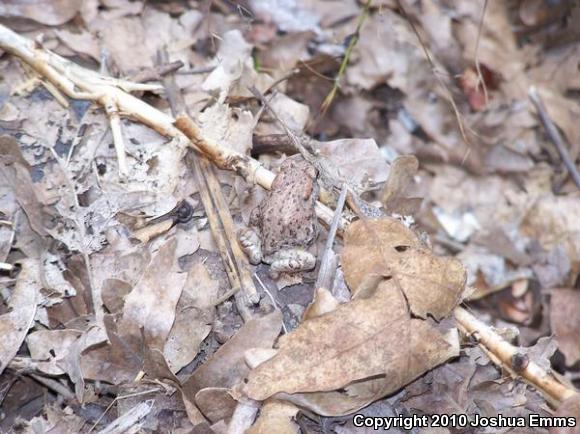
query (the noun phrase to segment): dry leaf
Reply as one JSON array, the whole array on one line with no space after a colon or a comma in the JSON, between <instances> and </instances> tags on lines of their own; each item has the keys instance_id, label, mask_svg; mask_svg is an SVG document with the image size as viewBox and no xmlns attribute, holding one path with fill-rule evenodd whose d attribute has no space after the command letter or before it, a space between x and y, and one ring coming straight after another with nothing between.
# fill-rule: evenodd
<instances>
[{"instance_id":1,"label":"dry leaf","mask_svg":"<svg viewBox=\"0 0 580 434\"><path fill-rule=\"evenodd\" d=\"M212 423L216 423L221 420L226 420L231 418L238 402L233 398L229 392L230 388L217 388L208 387L199 391L195 396L195 402L199 409L208 420Z\"/></svg>"},{"instance_id":2,"label":"dry leaf","mask_svg":"<svg viewBox=\"0 0 580 434\"><path fill-rule=\"evenodd\" d=\"M5 0L0 5L0 16L7 18L25 18L33 20L46 25L55 26L62 24L70 20L79 12L83 0Z\"/></svg>"},{"instance_id":3,"label":"dry leaf","mask_svg":"<svg viewBox=\"0 0 580 434\"><path fill-rule=\"evenodd\" d=\"M281 93L276 93L273 97L269 98L268 102L270 107L280 120L292 131L298 134L302 133L309 119L310 111L307 105L300 103ZM268 122L264 122L264 118L257 126L253 133L256 135L281 134L285 133L284 129L273 118Z\"/></svg>"},{"instance_id":4,"label":"dry leaf","mask_svg":"<svg viewBox=\"0 0 580 434\"><path fill-rule=\"evenodd\" d=\"M340 169L341 174L349 180L357 185L363 185L370 182L379 183L386 181L389 170L388 166L377 145L374 139L341 139L328 142L319 142L316 144L322 155L326 157Z\"/></svg>"},{"instance_id":5,"label":"dry leaf","mask_svg":"<svg viewBox=\"0 0 580 434\"><path fill-rule=\"evenodd\" d=\"M40 280L40 276L39 265L37 261L30 259L22 261L22 270L21 270L9 301L10 312L0 316L0 348L0 373L2 373L9 363L14 357L19 349L27 334L29 329L33 324L39 300Z\"/></svg>"},{"instance_id":6,"label":"dry leaf","mask_svg":"<svg viewBox=\"0 0 580 434\"><path fill-rule=\"evenodd\" d=\"M575 196L554 196L550 194L539 199L529 211L521 226L521 232L525 235L537 240L546 251L551 251L560 244L565 250L572 265L580 260L580 221L576 216L580 215L580 202Z\"/></svg>"},{"instance_id":7,"label":"dry leaf","mask_svg":"<svg viewBox=\"0 0 580 434\"><path fill-rule=\"evenodd\" d=\"M73 360L74 364L78 363L81 379L101 380L113 384L118 384L134 381L137 375L143 368L144 359L143 350L144 344L141 336L136 337L130 336L126 337L121 334L123 330L118 330L115 320L112 315L106 315L104 320L108 342L104 345L92 346L87 349L81 345L77 352L80 359L80 363ZM94 337L89 332L85 338L91 342Z\"/></svg>"},{"instance_id":8,"label":"dry leaf","mask_svg":"<svg viewBox=\"0 0 580 434\"><path fill-rule=\"evenodd\" d=\"M578 338L580 335L580 318L578 314L580 307L580 291L572 289L556 289L551 292L550 319L552 330L556 337L558 347L566 358L566 366L574 366L580 359L580 341Z\"/></svg>"},{"instance_id":9,"label":"dry leaf","mask_svg":"<svg viewBox=\"0 0 580 434\"><path fill-rule=\"evenodd\" d=\"M307 60L309 57L307 47L315 35L313 31L304 31L306 32L288 34L276 39L267 49L259 54L260 62L263 67L281 71L289 71L301 60Z\"/></svg>"},{"instance_id":10,"label":"dry leaf","mask_svg":"<svg viewBox=\"0 0 580 434\"><path fill-rule=\"evenodd\" d=\"M31 358L36 360L38 368L42 371L50 375L62 375L66 373L64 369L66 366L62 361L67 357L70 347L81 335L81 331L70 330L39 330L28 335L26 339L26 343L30 352Z\"/></svg>"},{"instance_id":11,"label":"dry leaf","mask_svg":"<svg viewBox=\"0 0 580 434\"><path fill-rule=\"evenodd\" d=\"M88 56L97 61L100 61L100 50L97 38L95 36L88 32L75 33L66 29L62 29L60 30L55 30L55 33L58 37L67 47L76 52Z\"/></svg>"},{"instance_id":12,"label":"dry leaf","mask_svg":"<svg viewBox=\"0 0 580 434\"><path fill-rule=\"evenodd\" d=\"M279 339L279 350L276 355L250 372L247 382L241 390L252 399L262 400L281 392L285 392L284 399L290 399L288 394L307 393L298 397L295 402L326 415L333 415L349 413L400 388L418 376L457 353L458 349L457 335L452 345L437 330L426 321L410 318L405 299L394 285L391 279L380 284L371 296L341 305L331 312L302 322L297 329ZM322 396L314 396L314 401L310 403L310 393L348 388L354 388L345 394L346 405L335 391L325 403ZM372 384L360 386L360 381L373 377Z\"/></svg>"},{"instance_id":13,"label":"dry leaf","mask_svg":"<svg viewBox=\"0 0 580 434\"><path fill-rule=\"evenodd\" d=\"M387 180L381 193L381 201L387 211L391 213L395 212L401 215L415 214L413 213L405 212L404 208L413 202L417 202L417 199L410 199L406 198L406 191L412 181L418 170L419 162L415 156L411 155L404 155L396 158L391 164Z\"/></svg>"},{"instance_id":14,"label":"dry leaf","mask_svg":"<svg viewBox=\"0 0 580 434\"><path fill-rule=\"evenodd\" d=\"M250 96L253 94L247 89L253 85L261 89L265 89L272 80L263 74L258 74L254 68L252 54L252 46L245 41L242 33L238 30L232 30L227 32L222 36L222 40L218 52L214 61L216 67L205 80L201 88L207 92L216 92L219 96L219 101L223 102L226 96Z\"/></svg>"},{"instance_id":15,"label":"dry leaf","mask_svg":"<svg viewBox=\"0 0 580 434\"><path fill-rule=\"evenodd\" d=\"M262 400L275 395L325 415L335 415L349 413L400 388L421 374L458 353L457 331L451 331L446 337L427 321L412 318L409 308L416 316L441 318L449 314L461 299L465 281L465 272L458 261L436 257L421 245L416 235L395 219L360 220L349 225L345 235L345 247L343 251L343 267L349 287L356 288L354 300L320 316L307 319L293 332L280 338L278 354L252 370L241 390L252 399Z\"/></svg>"},{"instance_id":16,"label":"dry leaf","mask_svg":"<svg viewBox=\"0 0 580 434\"><path fill-rule=\"evenodd\" d=\"M242 154L247 154L252 146L252 135L256 121L250 111L232 108L225 104L218 102L204 110L198 117L199 122L204 136L205 137Z\"/></svg>"},{"instance_id":17,"label":"dry leaf","mask_svg":"<svg viewBox=\"0 0 580 434\"><path fill-rule=\"evenodd\" d=\"M405 19L389 9L385 9L382 13L369 17L362 28L359 40L354 51L359 61L348 67L345 74L347 83L363 89L371 89L378 85L386 82L390 87L401 90L407 94L412 95L419 87L420 82L424 77L431 78L430 69L416 38Z\"/></svg>"},{"instance_id":18,"label":"dry leaf","mask_svg":"<svg viewBox=\"0 0 580 434\"><path fill-rule=\"evenodd\" d=\"M249 370L244 360L244 352L253 348L271 348L281 329L282 323L282 314L276 310L263 317L250 320L228 341L205 363L198 368L183 384L183 391L185 399L191 403L195 403L195 397L199 391L206 388L224 387L232 387L243 379L247 374Z\"/></svg>"},{"instance_id":19,"label":"dry leaf","mask_svg":"<svg viewBox=\"0 0 580 434\"><path fill-rule=\"evenodd\" d=\"M218 297L219 282L211 278L205 265L201 262L195 264L189 272L180 298L175 310L175 320L165 343L163 351L171 370L175 373L192 361L197 354L201 343L208 335L211 330L211 325L215 316L215 308L213 304Z\"/></svg>"},{"instance_id":20,"label":"dry leaf","mask_svg":"<svg viewBox=\"0 0 580 434\"><path fill-rule=\"evenodd\" d=\"M187 275L176 270L176 259L175 255L176 241L173 237L163 245L153 257L143 277L126 297L123 311L123 315L119 328L124 335L140 336L142 327L146 340L152 347L163 348L172 326L175 318L175 309L181 294Z\"/></svg>"},{"instance_id":21,"label":"dry leaf","mask_svg":"<svg viewBox=\"0 0 580 434\"><path fill-rule=\"evenodd\" d=\"M299 410L296 406L282 401L270 400L263 405L260 411L260 415L251 428L246 431L247 434L268 434L272 433L283 434L298 434L300 431L299 426L291 419L295 418Z\"/></svg>"},{"instance_id":22,"label":"dry leaf","mask_svg":"<svg viewBox=\"0 0 580 434\"><path fill-rule=\"evenodd\" d=\"M334 310L339 306L339 302L332 294L328 289L322 287L317 289L316 290L312 303L308 305L304 313L303 320L305 320L317 317Z\"/></svg>"},{"instance_id":23,"label":"dry leaf","mask_svg":"<svg viewBox=\"0 0 580 434\"><path fill-rule=\"evenodd\" d=\"M396 219L385 219L376 220L359 220L350 225L345 235L345 248L342 254L342 261L345 278L355 297L359 293L358 289L370 273L377 273L392 280L396 288L403 292L413 314L426 319L428 314L440 319L448 315L460 301L467 275L460 262L455 259L438 257L423 246L418 236Z\"/></svg>"},{"instance_id":24,"label":"dry leaf","mask_svg":"<svg viewBox=\"0 0 580 434\"><path fill-rule=\"evenodd\" d=\"M44 227L44 215L41 200L38 196L30 174L30 167L23 159L19 151L18 142L12 138L7 136L0 136L0 147L3 152L0 167L0 183L11 190L16 200L25 212L31 227L38 235L45 236L47 232ZM9 157L7 153L13 150L19 152L15 155Z\"/></svg>"},{"instance_id":25,"label":"dry leaf","mask_svg":"<svg viewBox=\"0 0 580 434\"><path fill-rule=\"evenodd\" d=\"M276 310L265 316L250 320L205 363L197 369L183 385L184 390L188 396L193 397L200 390L207 387L232 387L247 374L248 369L244 361L244 352L252 348L270 348L281 330L281 313Z\"/></svg>"}]
</instances>

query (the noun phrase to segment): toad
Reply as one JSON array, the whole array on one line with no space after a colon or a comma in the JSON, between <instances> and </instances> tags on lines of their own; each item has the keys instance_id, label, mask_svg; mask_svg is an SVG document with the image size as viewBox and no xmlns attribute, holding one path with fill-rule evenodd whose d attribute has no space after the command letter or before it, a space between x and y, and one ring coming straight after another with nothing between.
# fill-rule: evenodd
<instances>
[{"instance_id":1,"label":"toad","mask_svg":"<svg viewBox=\"0 0 580 434\"><path fill-rule=\"evenodd\" d=\"M282 164L267 196L252 212L250 218L250 228L243 229L239 234L240 244L254 266L262 261L270 265L270 275L275 278L281 273L294 273L314 269L316 262L315 256L307 250L312 245L318 234L318 228L315 210L315 205L318 195L317 170L299 154L286 159Z\"/></svg>"}]
</instances>

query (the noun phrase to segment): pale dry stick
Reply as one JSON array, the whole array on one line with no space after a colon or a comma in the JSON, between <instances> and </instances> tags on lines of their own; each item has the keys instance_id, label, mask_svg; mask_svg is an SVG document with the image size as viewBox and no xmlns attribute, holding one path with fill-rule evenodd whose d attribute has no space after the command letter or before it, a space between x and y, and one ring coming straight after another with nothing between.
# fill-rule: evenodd
<instances>
[{"instance_id":1,"label":"pale dry stick","mask_svg":"<svg viewBox=\"0 0 580 434\"><path fill-rule=\"evenodd\" d=\"M65 96L61 93L57 87L56 87L51 83L44 80L39 80L40 84L42 84L45 88L56 100L59 104L65 108L68 108L70 105L68 101Z\"/></svg>"},{"instance_id":2,"label":"pale dry stick","mask_svg":"<svg viewBox=\"0 0 580 434\"><path fill-rule=\"evenodd\" d=\"M565 143L556 126L550 117L535 86L531 86L528 93L530 99L537 111L541 121L550 139L556 148L566 168L567 169L576 185L580 188L580 174L569 152Z\"/></svg>"},{"instance_id":3,"label":"pale dry stick","mask_svg":"<svg viewBox=\"0 0 580 434\"><path fill-rule=\"evenodd\" d=\"M196 158L191 158L194 169L194 177L199 189L200 198L205 210L209 223L211 232L214 240L220 252L229 281L232 288L242 288L243 283L238 272L235 259L229 246L235 242L235 236L231 244L225 235L217 206L214 202L206 177L202 171L201 166L201 158ZM253 304L260 300L254 286L254 291L248 291L247 297L243 293L241 299L237 297L236 304L244 321L250 320L252 316L249 307Z\"/></svg>"},{"instance_id":4,"label":"pale dry stick","mask_svg":"<svg viewBox=\"0 0 580 434\"><path fill-rule=\"evenodd\" d=\"M97 433L100 434L121 434L129 432L140 432L135 428L140 428L139 422L145 418L151 411L154 405L155 401L152 399L140 403L113 421L102 430Z\"/></svg>"},{"instance_id":5,"label":"pale dry stick","mask_svg":"<svg viewBox=\"0 0 580 434\"><path fill-rule=\"evenodd\" d=\"M124 142L122 133L121 122L118 107L111 98L105 96L104 101L105 105L103 106L108 117L118 162L118 171L120 179L125 179L129 173L129 169L128 169Z\"/></svg>"},{"instance_id":6,"label":"pale dry stick","mask_svg":"<svg viewBox=\"0 0 580 434\"><path fill-rule=\"evenodd\" d=\"M70 402L75 400L75 394L71 391L64 385L58 381L54 379L45 377L34 373L28 373L27 375L32 378L36 381L50 389L59 395L61 395L66 401Z\"/></svg>"},{"instance_id":7,"label":"pale dry stick","mask_svg":"<svg viewBox=\"0 0 580 434\"><path fill-rule=\"evenodd\" d=\"M198 154L195 158L191 158L195 176L203 206L206 211L212 235L219 247L221 257L232 289L217 300L219 302L225 296L235 296L237 308L244 320L248 321L252 317L250 307L259 302L259 295L256 289L250 273L248 260L241 250L237 242L236 230L220 184L210 162ZM174 77L170 75L164 78L164 86L173 113L185 111L185 104L181 93L176 85ZM158 54L158 62L168 61L168 55L166 50L160 50Z\"/></svg>"},{"instance_id":8,"label":"pale dry stick","mask_svg":"<svg viewBox=\"0 0 580 434\"><path fill-rule=\"evenodd\" d=\"M200 151L219 167L228 170L232 170L268 190L274 178L274 174L262 166L258 161L237 153L216 143L210 142L203 137L199 128L189 118L175 120L170 116L158 110L126 92L141 90L158 90L159 86L131 83L102 76L66 60L48 50L36 47L32 41L17 34L3 25L0 25L0 48L15 56L32 67L39 74L57 87L70 98L91 100L104 106L107 98L112 99L121 113L153 129L163 136L174 138L186 145L192 146ZM320 203L316 203L316 211L319 219L327 224L332 221L333 211ZM185 134L176 127L185 128ZM346 221L341 221L341 226L345 225Z\"/></svg>"},{"instance_id":9,"label":"pale dry stick","mask_svg":"<svg viewBox=\"0 0 580 434\"><path fill-rule=\"evenodd\" d=\"M491 353L495 358L493 361L501 367L506 369L514 378L522 378L529 384L542 393L546 399L556 405L577 394L578 392L570 387L563 384L557 380L554 376L547 372L532 360L523 369L519 369L514 368L513 363L514 358L521 353L518 349L506 341L494 331L486 324L475 317L462 307L457 307L454 312L455 317L458 323L464 330L467 334L473 336L479 344Z\"/></svg>"},{"instance_id":10,"label":"pale dry stick","mask_svg":"<svg viewBox=\"0 0 580 434\"><path fill-rule=\"evenodd\" d=\"M0 270L5 271L12 271L14 268L15 267L11 264L4 262L0 262Z\"/></svg>"},{"instance_id":11,"label":"pale dry stick","mask_svg":"<svg viewBox=\"0 0 580 434\"><path fill-rule=\"evenodd\" d=\"M227 434L244 434L252 425L260 408L262 403L248 398L242 401L239 401L229 422L227 430Z\"/></svg>"},{"instance_id":12,"label":"pale dry stick","mask_svg":"<svg viewBox=\"0 0 580 434\"><path fill-rule=\"evenodd\" d=\"M339 222L345 204L348 188L344 183L336 205L335 214L328 232L328 234L323 253L321 256L320 266L316 282L314 288L317 289L323 286L330 290L331 277L333 277L331 272L334 255L333 250L333 246ZM333 267L336 268L336 263Z\"/></svg>"},{"instance_id":13,"label":"pale dry stick","mask_svg":"<svg viewBox=\"0 0 580 434\"><path fill-rule=\"evenodd\" d=\"M271 302L273 307L281 311L283 307L276 300L273 296L271 292L265 284L257 273L255 273L254 276L262 288L265 294L267 295ZM282 322L282 326L283 334L288 334L288 330L283 320Z\"/></svg>"},{"instance_id":14,"label":"pale dry stick","mask_svg":"<svg viewBox=\"0 0 580 434\"><path fill-rule=\"evenodd\" d=\"M42 85L55 99L62 107L67 108L71 106L65 96L51 83L41 79L35 71L28 64L21 64L26 74L31 77L19 85L15 87L11 93L11 95L17 95L30 92L35 89L38 85Z\"/></svg>"},{"instance_id":15,"label":"pale dry stick","mask_svg":"<svg viewBox=\"0 0 580 434\"><path fill-rule=\"evenodd\" d=\"M228 249L232 254L236 273L244 296L250 304L255 304L259 302L259 295L254 284L249 268L249 263L247 257L241 249L237 241L236 229L228 206L225 199L219 182L211 164L205 158L200 164L204 173L206 174L206 181L212 195L228 245Z\"/></svg>"},{"instance_id":16,"label":"pale dry stick","mask_svg":"<svg viewBox=\"0 0 580 434\"><path fill-rule=\"evenodd\" d=\"M146 243L155 237L167 232L173 227L175 223L172 219L167 219L135 230L132 234L132 237L142 242L142 243Z\"/></svg>"},{"instance_id":17,"label":"pale dry stick","mask_svg":"<svg viewBox=\"0 0 580 434\"><path fill-rule=\"evenodd\" d=\"M152 390L147 390L126 395L118 396L113 399L113 400L94 423L89 430L88 433L89 434L93 431L100 421L113 406L118 400L149 394L162 392L162 389L150 389Z\"/></svg>"},{"instance_id":18,"label":"pale dry stick","mask_svg":"<svg viewBox=\"0 0 580 434\"><path fill-rule=\"evenodd\" d=\"M110 121L115 147L119 161L119 173L122 178L127 175L127 166L125 160L125 150L120 131L119 111L148 105L135 98L119 98L123 94L128 96L122 89L127 91L146 90L157 90L161 88L157 85L142 85L105 77L83 68L49 51L36 47L34 42L22 37L3 26L0 26L0 47L8 52L17 56L41 75L41 80L48 90L53 85L68 96L72 98L85 99L100 103L105 109ZM57 100L62 100L53 92ZM130 105L124 108L123 105ZM69 105L65 101L65 106Z\"/></svg>"}]
</instances>

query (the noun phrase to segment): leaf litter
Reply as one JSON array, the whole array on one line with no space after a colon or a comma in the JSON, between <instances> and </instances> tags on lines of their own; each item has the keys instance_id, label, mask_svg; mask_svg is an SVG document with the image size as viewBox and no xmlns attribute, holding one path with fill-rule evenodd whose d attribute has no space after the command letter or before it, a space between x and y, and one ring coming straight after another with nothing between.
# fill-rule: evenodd
<instances>
[{"instance_id":1,"label":"leaf litter","mask_svg":"<svg viewBox=\"0 0 580 434\"><path fill-rule=\"evenodd\" d=\"M527 94L534 85L573 162L578 158L580 141L578 88L579 35L573 24L580 13L575 2L516 1L507 3L466 1L370 2L359 34L352 34L367 6L363 2L251 1L247 3L101 0L78 2L39 0L0 4L2 23L36 44L99 74L129 80L145 78L136 96L165 114L181 110L175 100L182 100L205 140L223 146L225 161L257 161L272 172L249 170L236 177L222 162L202 176L217 179L218 191L210 185L212 212L186 162L189 146L182 136L152 130L137 112L121 113L120 134L98 102L64 97L62 89L11 54L0 32L0 382L0 432L230 432L267 433L368 432L352 423L353 412L378 417L428 414L580 416L576 396L580 350L577 320L580 263L577 186ZM300 151L319 171L320 207L333 206L343 183L350 192L331 253L325 250L332 210L311 249L319 258L315 270L273 279L266 264L252 266L234 248L236 231L245 225L285 158ZM481 337L453 316L461 304L517 349L517 360L527 360L553 375L566 393L557 397L520 380L528 378L495 347L475 346ZM333 257L334 278L318 288L314 284L322 261ZM246 307L241 296L253 285L260 296L259 304ZM338 90L327 110L320 109L337 80ZM130 172L120 176L119 144ZM180 68L163 68L179 60ZM346 48L357 37L352 53Z\"/></svg>"}]
</instances>

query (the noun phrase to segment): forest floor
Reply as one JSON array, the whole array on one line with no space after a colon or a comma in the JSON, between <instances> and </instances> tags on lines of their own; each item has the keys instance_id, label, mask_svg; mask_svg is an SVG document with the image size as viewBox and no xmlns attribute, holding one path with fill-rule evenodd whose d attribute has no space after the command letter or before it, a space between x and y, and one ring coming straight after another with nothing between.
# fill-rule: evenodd
<instances>
[{"instance_id":1,"label":"forest floor","mask_svg":"<svg viewBox=\"0 0 580 434\"><path fill-rule=\"evenodd\" d=\"M403 0L249 0L245 1L9 0L0 4L0 432L55 433L97 432L250 433L371 433L373 428L358 426L353 414L402 420L413 415L456 415L454 420L429 419L436 432L501 432L481 425L477 417L510 417L528 424L516 432L548 432L529 426L530 415L580 417L577 387L580 377L580 175L575 163L580 153L580 8L575 1ZM261 243L263 256L250 264L237 239L250 225ZM297 273L272 271L302 265L307 251L317 264ZM417 422L409 431L427 432Z\"/></svg>"}]
</instances>

